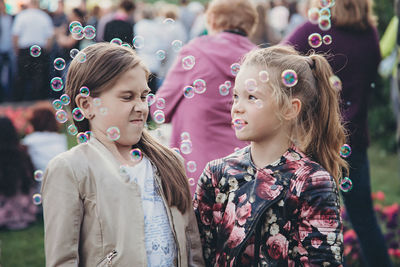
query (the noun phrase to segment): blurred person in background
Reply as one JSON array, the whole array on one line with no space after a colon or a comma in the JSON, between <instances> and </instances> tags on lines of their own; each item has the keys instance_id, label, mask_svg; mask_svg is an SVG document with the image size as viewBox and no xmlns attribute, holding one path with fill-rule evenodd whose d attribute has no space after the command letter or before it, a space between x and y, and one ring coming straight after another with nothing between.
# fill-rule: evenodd
<instances>
[{"instance_id":1,"label":"blurred person in background","mask_svg":"<svg viewBox=\"0 0 400 267\"><path fill-rule=\"evenodd\" d=\"M97 29L99 18L100 20L101 14L101 8L97 5L96 5L90 10L89 17L87 23L88 25L92 25L93 26Z\"/></svg>"},{"instance_id":2,"label":"blurred person in background","mask_svg":"<svg viewBox=\"0 0 400 267\"><path fill-rule=\"evenodd\" d=\"M170 147L180 148L186 163L191 162L187 172L191 186L191 192L194 193L198 178L208 161L225 156L233 152L236 147L244 147L245 143L236 139L235 134L231 126L231 120L230 111L235 74L231 68L232 64L239 62L241 57L256 46L246 37L252 32L257 20L257 12L250 0L212 0L206 13L209 35L196 38L191 41L181 49L164 82L158 91L156 97L157 101L165 100L165 108L161 109L165 116L165 123L172 123L172 132ZM190 88L184 93L184 88L192 85L197 79L201 79L196 90ZM156 103L150 106L152 115L160 105Z\"/></svg>"},{"instance_id":3,"label":"blurred person in background","mask_svg":"<svg viewBox=\"0 0 400 267\"><path fill-rule=\"evenodd\" d=\"M12 43L12 35L11 31L12 25L12 17L6 13L6 9L5 5L4 0L0 0L0 102L6 101L10 99L11 90L11 86L13 79L13 72L15 71L14 60L13 48Z\"/></svg>"},{"instance_id":4,"label":"blurred person in background","mask_svg":"<svg viewBox=\"0 0 400 267\"><path fill-rule=\"evenodd\" d=\"M45 12L39 9L39 0L30 0L28 8L20 12L16 17L12 26L13 44L17 57L17 74L13 97L15 101L44 99L49 97L49 52L51 48L51 42L53 35L53 24L49 15ZM40 53L37 49L32 50L30 49L34 44L41 48Z\"/></svg>"},{"instance_id":5,"label":"blurred person in background","mask_svg":"<svg viewBox=\"0 0 400 267\"><path fill-rule=\"evenodd\" d=\"M307 21L307 15L309 0L300 0L298 1L293 1L289 3L289 21L287 26L284 31L284 36L286 36L292 32L299 26L303 24L303 23Z\"/></svg>"},{"instance_id":6,"label":"blurred person in background","mask_svg":"<svg viewBox=\"0 0 400 267\"><path fill-rule=\"evenodd\" d=\"M197 15L196 13L192 11L189 7L190 0L180 0L179 13L180 20L181 20L186 31L186 34L189 35L191 28L194 23L195 19Z\"/></svg>"},{"instance_id":7,"label":"blurred person in background","mask_svg":"<svg viewBox=\"0 0 400 267\"><path fill-rule=\"evenodd\" d=\"M20 145L18 134L10 119L6 117L0 117L0 206L0 229L20 230L27 227L36 220L37 207L32 203L32 196L34 193L35 181L33 178L34 169L31 161L24 147Z\"/></svg>"},{"instance_id":8,"label":"blurred person in background","mask_svg":"<svg viewBox=\"0 0 400 267\"><path fill-rule=\"evenodd\" d=\"M299 52L306 54L312 49L319 53L327 53L329 57L329 62L337 78L331 78L332 82L336 80L333 84L341 92L342 114L348 134L348 143L351 148L351 154L346 158L350 167L349 177L354 185L349 192L342 192L347 213L359 240L366 266L392 266L384 239L376 218L371 197L369 162L367 152L369 144L368 123L367 124L369 98L376 82L378 65L381 59L378 34L376 26L376 19L372 11L372 4L370 0L339 0L330 8L331 16L331 28L325 31L320 30L320 25L309 22L304 23L282 42L293 45ZM309 35L319 33L323 38L314 38L315 42L309 42ZM319 8L319 2L315 1L311 6ZM330 36L331 43L325 41L326 35Z\"/></svg>"},{"instance_id":9,"label":"blurred person in background","mask_svg":"<svg viewBox=\"0 0 400 267\"><path fill-rule=\"evenodd\" d=\"M270 3L272 3L272 8L269 10L268 15L269 23L274 31L274 33L278 38L279 41L283 38L284 32L287 26L288 26L289 16L289 10L286 5L286 2L283 0L274 0Z\"/></svg>"},{"instance_id":10,"label":"blurred person in background","mask_svg":"<svg viewBox=\"0 0 400 267\"><path fill-rule=\"evenodd\" d=\"M278 43L280 39L275 33L270 24L268 19L268 15L270 7L270 2L260 1L256 1L256 8L258 15L258 22L254 31L252 35L249 37L252 42L260 47L267 47L274 44Z\"/></svg>"}]
</instances>

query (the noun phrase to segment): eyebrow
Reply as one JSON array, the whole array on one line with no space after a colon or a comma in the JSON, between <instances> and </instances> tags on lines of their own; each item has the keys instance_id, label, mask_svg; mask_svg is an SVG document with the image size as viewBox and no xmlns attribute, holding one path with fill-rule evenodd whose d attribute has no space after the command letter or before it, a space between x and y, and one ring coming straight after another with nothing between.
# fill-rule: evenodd
<instances>
[{"instance_id":1,"label":"eyebrow","mask_svg":"<svg viewBox=\"0 0 400 267\"><path fill-rule=\"evenodd\" d=\"M133 94L137 94L137 92L133 90L123 90L125 91L120 91L119 94L123 94L128 93ZM144 89L143 92L139 92L139 94L147 93L151 92L151 91L148 87Z\"/></svg>"}]
</instances>

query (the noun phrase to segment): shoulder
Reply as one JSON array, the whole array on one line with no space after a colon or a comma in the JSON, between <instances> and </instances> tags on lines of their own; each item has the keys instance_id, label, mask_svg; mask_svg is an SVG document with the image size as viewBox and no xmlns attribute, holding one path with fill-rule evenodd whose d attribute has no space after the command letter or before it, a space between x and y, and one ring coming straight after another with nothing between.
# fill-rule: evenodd
<instances>
[{"instance_id":1,"label":"shoulder","mask_svg":"<svg viewBox=\"0 0 400 267\"><path fill-rule=\"evenodd\" d=\"M209 170L215 172L225 172L229 170L230 168L235 169L242 169L246 170L250 163L249 146L248 146L234 152L230 154L225 157L211 161L207 164Z\"/></svg>"}]
</instances>

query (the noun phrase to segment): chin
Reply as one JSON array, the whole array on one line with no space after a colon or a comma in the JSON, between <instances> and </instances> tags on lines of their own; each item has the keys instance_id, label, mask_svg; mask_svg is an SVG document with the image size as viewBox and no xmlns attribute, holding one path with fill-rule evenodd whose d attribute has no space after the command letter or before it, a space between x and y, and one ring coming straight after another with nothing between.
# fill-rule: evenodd
<instances>
[{"instance_id":1,"label":"chin","mask_svg":"<svg viewBox=\"0 0 400 267\"><path fill-rule=\"evenodd\" d=\"M242 133L240 133L236 132L235 134L237 139L241 141L252 141L248 139L250 138Z\"/></svg>"}]
</instances>

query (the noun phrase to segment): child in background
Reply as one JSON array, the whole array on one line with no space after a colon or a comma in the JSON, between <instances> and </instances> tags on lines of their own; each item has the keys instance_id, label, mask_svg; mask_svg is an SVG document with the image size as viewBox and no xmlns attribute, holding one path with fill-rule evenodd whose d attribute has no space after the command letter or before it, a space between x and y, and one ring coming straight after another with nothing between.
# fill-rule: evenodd
<instances>
[{"instance_id":1,"label":"child in background","mask_svg":"<svg viewBox=\"0 0 400 267\"><path fill-rule=\"evenodd\" d=\"M71 106L81 138L84 139L85 132L91 131L90 141L79 145L53 159L46 170L42 186L42 192L45 232L46 266L200 266L204 265L197 225L191 203L189 187L182 162L178 156L171 150L161 145L148 134L144 128L148 113L148 105L146 97L150 90L147 85L149 72L134 51L130 48L107 43L99 43L89 46L80 52L86 54L86 60L83 64L75 58L72 62L68 71L66 86L66 92L71 98Z\"/></svg>"},{"instance_id":2,"label":"child in background","mask_svg":"<svg viewBox=\"0 0 400 267\"><path fill-rule=\"evenodd\" d=\"M328 82L332 72L328 62L320 55L301 56L290 47L274 46L269 48L254 50L246 55L236 79L231 113L237 138L241 140L251 142L250 146L237 151L229 156L208 163L198 183L194 204L207 266L341 266L342 262L343 243L342 226L339 209L338 182L341 178L343 170L347 171L346 162L339 156L339 150L346 141L339 110L338 93Z\"/></svg>"}]
</instances>

